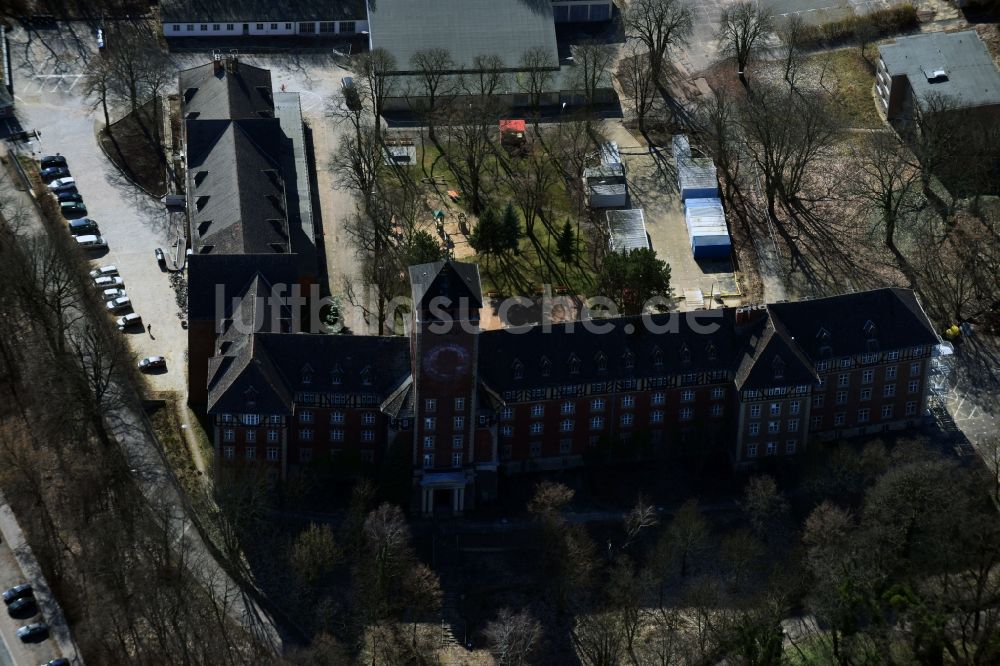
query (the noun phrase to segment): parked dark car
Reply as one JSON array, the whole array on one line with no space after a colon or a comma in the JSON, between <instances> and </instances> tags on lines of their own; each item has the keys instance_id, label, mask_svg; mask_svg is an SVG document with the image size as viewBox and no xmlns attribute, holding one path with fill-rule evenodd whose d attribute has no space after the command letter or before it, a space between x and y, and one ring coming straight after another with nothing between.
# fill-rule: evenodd
<instances>
[{"instance_id":1,"label":"parked dark car","mask_svg":"<svg viewBox=\"0 0 1000 666\"><path fill-rule=\"evenodd\" d=\"M166 268L165 256L163 250L160 248L156 248L154 251L154 255L158 264L162 268Z\"/></svg>"},{"instance_id":2,"label":"parked dark car","mask_svg":"<svg viewBox=\"0 0 1000 666\"><path fill-rule=\"evenodd\" d=\"M8 612L11 617L21 618L25 618L33 616L38 612L36 601L33 596L28 596L16 600L10 603L8 607Z\"/></svg>"},{"instance_id":3,"label":"parked dark car","mask_svg":"<svg viewBox=\"0 0 1000 666\"><path fill-rule=\"evenodd\" d=\"M49 661L41 666L70 666L70 660L64 657L60 657Z\"/></svg>"},{"instance_id":4,"label":"parked dark car","mask_svg":"<svg viewBox=\"0 0 1000 666\"><path fill-rule=\"evenodd\" d=\"M71 218L75 218L84 216L88 213L86 206L81 202L61 202L60 206L63 216L68 219Z\"/></svg>"},{"instance_id":5,"label":"parked dark car","mask_svg":"<svg viewBox=\"0 0 1000 666\"><path fill-rule=\"evenodd\" d=\"M74 235L84 235L91 234L95 235L99 234L99 227L95 220L88 218L82 218L80 219L72 220L67 223L68 230Z\"/></svg>"},{"instance_id":6,"label":"parked dark car","mask_svg":"<svg viewBox=\"0 0 1000 666\"><path fill-rule=\"evenodd\" d=\"M43 179L48 182L55 179L69 176L70 174L69 170L65 167L49 167L41 169L40 174Z\"/></svg>"},{"instance_id":7,"label":"parked dark car","mask_svg":"<svg viewBox=\"0 0 1000 666\"><path fill-rule=\"evenodd\" d=\"M44 623L33 623L21 627L16 632L18 637L24 642L36 641L46 638L49 632L48 626Z\"/></svg>"},{"instance_id":8,"label":"parked dark car","mask_svg":"<svg viewBox=\"0 0 1000 666\"><path fill-rule=\"evenodd\" d=\"M83 199L81 194L75 190L61 192L57 192L56 195L59 202L82 202Z\"/></svg>"},{"instance_id":9,"label":"parked dark car","mask_svg":"<svg viewBox=\"0 0 1000 666\"><path fill-rule=\"evenodd\" d=\"M151 356L142 359L138 364L138 368L142 371L146 372L154 370L166 368L166 361L164 357L160 356Z\"/></svg>"},{"instance_id":10,"label":"parked dark car","mask_svg":"<svg viewBox=\"0 0 1000 666\"><path fill-rule=\"evenodd\" d=\"M5 603L9 605L14 601L33 594L33 589L31 585L27 583L23 583L5 591L2 596Z\"/></svg>"},{"instance_id":11,"label":"parked dark car","mask_svg":"<svg viewBox=\"0 0 1000 666\"><path fill-rule=\"evenodd\" d=\"M42 169L53 167L67 167L67 162L65 157L57 153L56 155L43 156L40 161L40 165Z\"/></svg>"}]
</instances>

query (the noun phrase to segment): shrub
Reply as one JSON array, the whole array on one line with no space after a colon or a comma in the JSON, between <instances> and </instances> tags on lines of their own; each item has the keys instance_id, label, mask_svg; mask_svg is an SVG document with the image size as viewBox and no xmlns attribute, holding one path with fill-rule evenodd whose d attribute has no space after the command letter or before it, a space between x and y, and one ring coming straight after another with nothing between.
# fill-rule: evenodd
<instances>
[{"instance_id":1,"label":"shrub","mask_svg":"<svg viewBox=\"0 0 1000 666\"><path fill-rule=\"evenodd\" d=\"M916 8L910 4L903 4L859 16L854 16L818 25L808 25L803 28L800 44L805 48L813 48L837 45L852 40L862 30L871 28L876 39L916 29L919 23Z\"/></svg>"}]
</instances>

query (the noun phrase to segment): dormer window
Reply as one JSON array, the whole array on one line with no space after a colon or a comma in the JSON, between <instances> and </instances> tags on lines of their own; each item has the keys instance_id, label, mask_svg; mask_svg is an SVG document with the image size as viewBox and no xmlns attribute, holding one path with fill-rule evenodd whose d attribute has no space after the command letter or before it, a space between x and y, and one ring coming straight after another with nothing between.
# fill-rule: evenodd
<instances>
[{"instance_id":1,"label":"dormer window","mask_svg":"<svg viewBox=\"0 0 1000 666\"><path fill-rule=\"evenodd\" d=\"M200 186L204 181L209 173L208 170L200 170L195 173L194 182L196 187Z\"/></svg>"},{"instance_id":2,"label":"dormer window","mask_svg":"<svg viewBox=\"0 0 1000 666\"><path fill-rule=\"evenodd\" d=\"M202 195L197 197L196 202L196 210L201 211L207 204L209 200L209 195Z\"/></svg>"},{"instance_id":3,"label":"dormer window","mask_svg":"<svg viewBox=\"0 0 1000 666\"><path fill-rule=\"evenodd\" d=\"M663 365L663 354L662 350L658 347L656 347L653 352L653 362L654 366L659 367Z\"/></svg>"},{"instance_id":4,"label":"dormer window","mask_svg":"<svg viewBox=\"0 0 1000 666\"><path fill-rule=\"evenodd\" d=\"M819 342L824 343L830 341L830 333L824 327L820 327L817 332L816 337Z\"/></svg>"},{"instance_id":5,"label":"dormer window","mask_svg":"<svg viewBox=\"0 0 1000 666\"><path fill-rule=\"evenodd\" d=\"M871 320L867 320L863 328L866 337L871 338L875 337L876 330L876 326Z\"/></svg>"},{"instance_id":6,"label":"dormer window","mask_svg":"<svg viewBox=\"0 0 1000 666\"><path fill-rule=\"evenodd\" d=\"M607 358L603 352L598 352L595 356L595 363L597 367L598 371L605 371L607 368Z\"/></svg>"},{"instance_id":7,"label":"dormer window","mask_svg":"<svg viewBox=\"0 0 1000 666\"><path fill-rule=\"evenodd\" d=\"M785 362L781 358L780 356L775 356L772 365L773 374L775 379L783 379L784 377Z\"/></svg>"},{"instance_id":8,"label":"dormer window","mask_svg":"<svg viewBox=\"0 0 1000 666\"><path fill-rule=\"evenodd\" d=\"M551 373L551 363L547 357L543 356L540 363L541 373L543 377L548 377Z\"/></svg>"},{"instance_id":9,"label":"dormer window","mask_svg":"<svg viewBox=\"0 0 1000 666\"><path fill-rule=\"evenodd\" d=\"M715 361L717 357L717 353L715 345L710 341L706 346L705 350L706 356L709 361Z\"/></svg>"},{"instance_id":10,"label":"dormer window","mask_svg":"<svg viewBox=\"0 0 1000 666\"><path fill-rule=\"evenodd\" d=\"M370 366L365 366L361 371L360 375L362 384L365 385L371 385L372 381L372 374Z\"/></svg>"},{"instance_id":11,"label":"dormer window","mask_svg":"<svg viewBox=\"0 0 1000 666\"><path fill-rule=\"evenodd\" d=\"M523 379L524 375L524 365L516 358L512 366L514 379Z\"/></svg>"},{"instance_id":12,"label":"dormer window","mask_svg":"<svg viewBox=\"0 0 1000 666\"><path fill-rule=\"evenodd\" d=\"M691 352L685 343L680 350L680 358L682 364L691 364Z\"/></svg>"},{"instance_id":13,"label":"dormer window","mask_svg":"<svg viewBox=\"0 0 1000 666\"><path fill-rule=\"evenodd\" d=\"M569 365L569 369L571 374L578 374L580 370L581 363L579 358L575 354L571 354L568 361Z\"/></svg>"},{"instance_id":14,"label":"dormer window","mask_svg":"<svg viewBox=\"0 0 1000 666\"><path fill-rule=\"evenodd\" d=\"M256 406L256 397L258 393L254 387L250 386L244 393L245 403L248 408L252 408Z\"/></svg>"},{"instance_id":15,"label":"dormer window","mask_svg":"<svg viewBox=\"0 0 1000 666\"><path fill-rule=\"evenodd\" d=\"M204 220L198 223L197 230L199 237L205 236L208 232L212 224L213 220Z\"/></svg>"},{"instance_id":16,"label":"dormer window","mask_svg":"<svg viewBox=\"0 0 1000 666\"><path fill-rule=\"evenodd\" d=\"M301 384L311 384L313 375L313 369L307 364L301 369Z\"/></svg>"},{"instance_id":17,"label":"dormer window","mask_svg":"<svg viewBox=\"0 0 1000 666\"><path fill-rule=\"evenodd\" d=\"M331 372L331 384L338 385L342 383L342 370L338 364Z\"/></svg>"},{"instance_id":18,"label":"dormer window","mask_svg":"<svg viewBox=\"0 0 1000 666\"><path fill-rule=\"evenodd\" d=\"M626 350L623 356L624 367L629 369L634 368L635 364L634 358L634 354L630 350Z\"/></svg>"}]
</instances>

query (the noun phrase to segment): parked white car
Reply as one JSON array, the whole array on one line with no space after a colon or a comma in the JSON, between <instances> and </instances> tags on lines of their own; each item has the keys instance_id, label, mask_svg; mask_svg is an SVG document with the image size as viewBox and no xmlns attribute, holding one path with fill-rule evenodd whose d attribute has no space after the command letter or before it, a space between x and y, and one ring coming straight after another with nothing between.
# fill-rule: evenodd
<instances>
[{"instance_id":1,"label":"parked white car","mask_svg":"<svg viewBox=\"0 0 1000 666\"><path fill-rule=\"evenodd\" d=\"M107 302L106 307L109 312L119 312L127 309L131 307L131 302L129 296L122 296Z\"/></svg>"},{"instance_id":2,"label":"parked white car","mask_svg":"<svg viewBox=\"0 0 1000 666\"><path fill-rule=\"evenodd\" d=\"M120 297L127 296L126 290L119 288L111 288L103 290L102 295L105 301L113 300Z\"/></svg>"},{"instance_id":3,"label":"parked white car","mask_svg":"<svg viewBox=\"0 0 1000 666\"><path fill-rule=\"evenodd\" d=\"M95 280L101 277L118 275L118 268L114 265L107 265L96 268L90 271L89 275Z\"/></svg>"},{"instance_id":4,"label":"parked white car","mask_svg":"<svg viewBox=\"0 0 1000 666\"><path fill-rule=\"evenodd\" d=\"M49 188L54 190L66 186L75 185L75 178L70 176L68 177L59 178L54 180L49 183Z\"/></svg>"},{"instance_id":5,"label":"parked white car","mask_svg":"<svg viewBox=\"0 0 1000 666\"><path fill-rule=\"evenodd\" d=\"M124 287L124 280L118 276L106 276L104 277L99 277L94 279L94 283L96 287L105 289L110 288L119 288Z\"/></svg>"},{"instance_id":6,"label":"parked white car","mask_svg":"<svg viewBox=\"0 0 1000 666\"><path fill-rule=\"evenodd\" d=\"M103 237L95 235L80 235L74 237L79 247L86 249L99 249L106 248L107 244Z\"/></svg>"},{"instance_id":7,"label":"parked white car","mask_svg":"<svg viewBox=\"0 0 1000 666\"><path fill-rule=\"evenodd\" d=\"M116 321L117 327L120 331L124 331L132 326L141 325L142 321L141 316L137 313L133 312L119 317Z\"/></svg>"}]
</instances>

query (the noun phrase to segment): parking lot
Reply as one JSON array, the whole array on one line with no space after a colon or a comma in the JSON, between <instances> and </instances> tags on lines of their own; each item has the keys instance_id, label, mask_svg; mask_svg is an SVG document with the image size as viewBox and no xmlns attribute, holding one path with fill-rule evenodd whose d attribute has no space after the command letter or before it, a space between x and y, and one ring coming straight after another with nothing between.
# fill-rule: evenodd
<instances>
[{"instance_id":1,"label":"parking lot","mask_svg":"<svg viewBox=\"0 0 1000 666\"><path fill-rule=\"evenodd\" d=\"M24 643L15 635L18 628L27 624L45 621L40 613L33 616L23 615L17 618L11 617L5 608L0 619L0 637L3 643L0 647L0 666L33 666L44 663L60 655L54 641L50 639L41 640L37 642ZM0 592L25 582L26 578L5 539L0 545Z\"/></svg>"}]
</instances>

